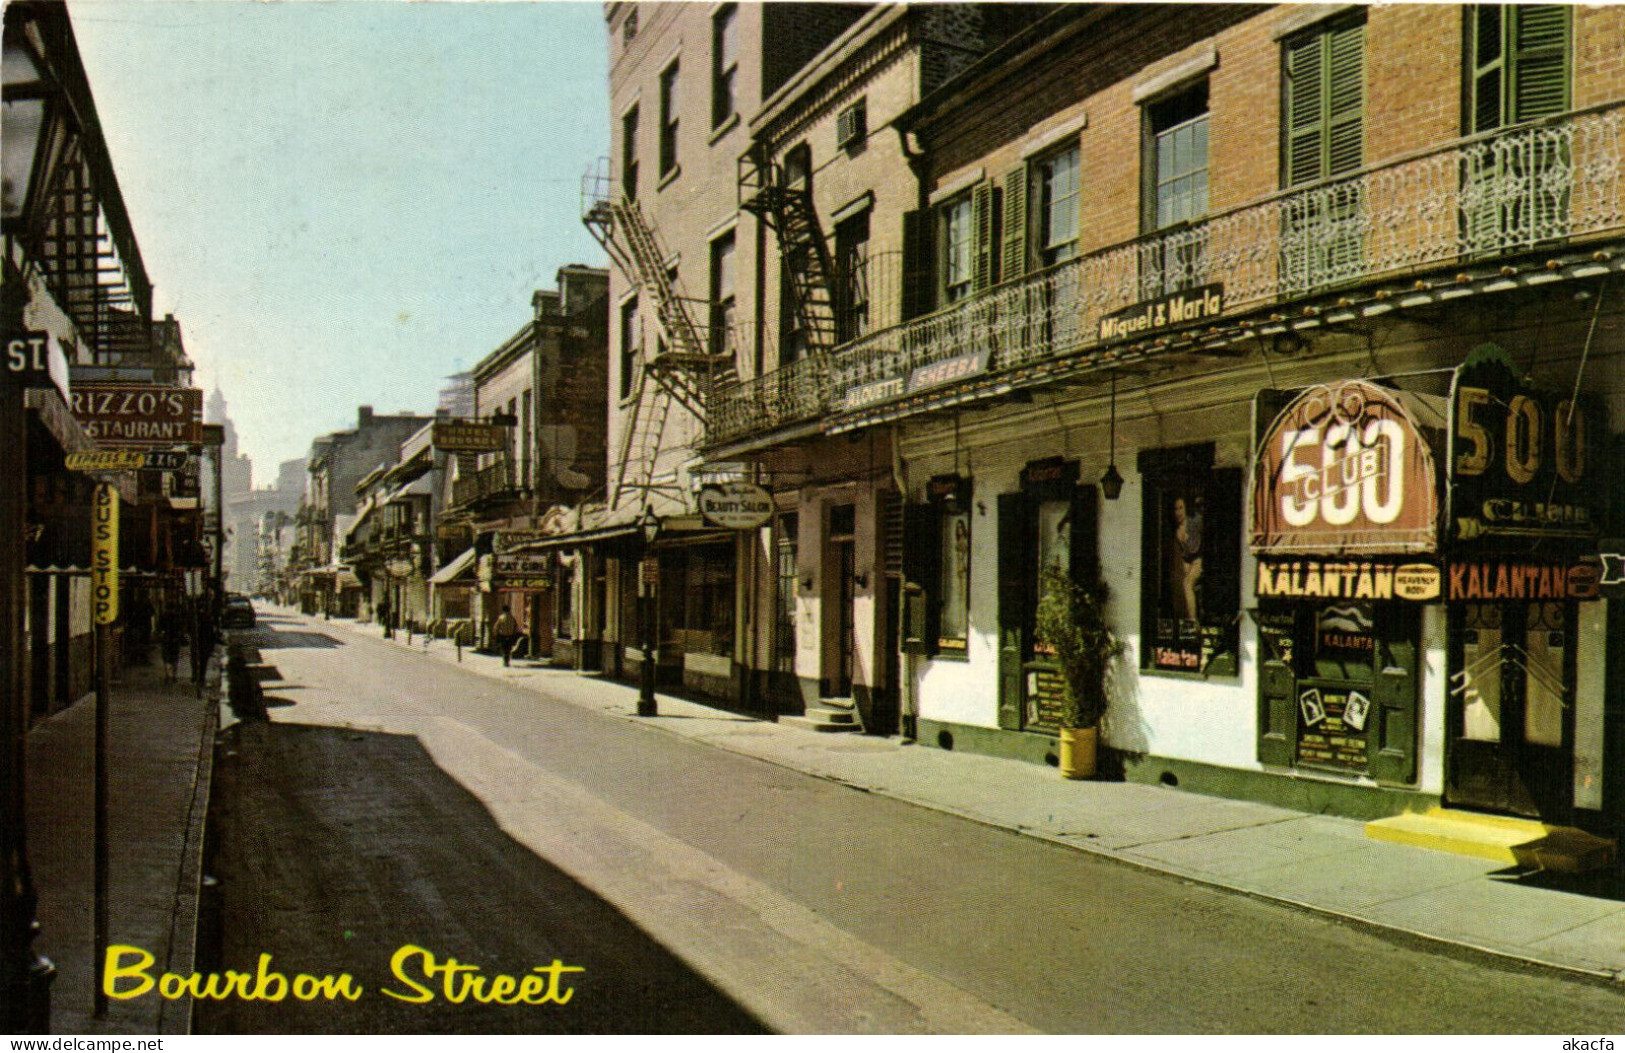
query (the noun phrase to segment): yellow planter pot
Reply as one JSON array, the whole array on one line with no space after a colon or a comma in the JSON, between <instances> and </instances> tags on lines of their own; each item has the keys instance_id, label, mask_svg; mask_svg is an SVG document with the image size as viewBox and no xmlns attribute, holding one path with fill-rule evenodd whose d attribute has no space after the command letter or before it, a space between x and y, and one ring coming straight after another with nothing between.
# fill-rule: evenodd
<instances>
[{"instance_id":1,"label":"yellow planter pot","mask_svg":"<svg viewBox=\"0 0 1625 1053\"><path fill-rule=\"evenodd\" d=\"M1062 775L1070 779L1092 779L1096 773L1098 728L1072 729L1064 728L1059 731L1059 768Z\"/></svg>"}]
</instances>

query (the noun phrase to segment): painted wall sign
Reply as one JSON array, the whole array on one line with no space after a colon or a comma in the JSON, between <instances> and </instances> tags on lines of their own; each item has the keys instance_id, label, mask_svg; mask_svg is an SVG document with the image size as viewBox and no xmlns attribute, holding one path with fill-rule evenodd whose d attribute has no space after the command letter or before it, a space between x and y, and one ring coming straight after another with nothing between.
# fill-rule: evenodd
<instances>
[{"instance_id":1,"label":"painted wall sign","mask_svg":"<svg viewBox=\"0 0 1625 1053\"><path fill-rule=\"evenodd\" d=\"M1257 568L1256 594L1259 599L1300 598L1350 600L1404 600L1423 602L1440 597L1443 577L1438 567L1424 563L1397 563L1365 560L1327 561L1304 559L1289 561L1259 561Z\"/></svg>"},{"instance_id":2,"label":"painted wall sign","mask_svg":"<svg viewBox=\"0 0 1625 1053\"><path fill-rule=\"evenodd\" d=\"M731 482L705 486L699 491L698 502L699 510L706 521L725 529L742 530L758 528L767 522L773 511L773 499L765 489L754 484L739 482Z\"/></svg>"},{"instance_id":3,"label":"painted wall sign","mask_svg":"<svg viewBox=\"0 0 1625 1053\"><path fill-rule=\"evenodd\" d=\"M97 485L92 505L91 556L92 606L94 622L98 625L112 625L117 621L119 612L119 495L112 484L102 483Z\"/></svg>"},{"instance_id":4,"label":"painted wall sign","mask_svg":"<svg viewBox=\"0 0 1625 1053\"><path fill-rule=\"evenodd\" d=\"M1211 284L1148 300L1101 318L1099 325L1099 339L1103 341L1117 340L1169 328L1178 325L1215 318L1224 311L1224 289L1222 284Z\"/></svg>"},{"instance_id":5,"label":"painted wall sign","mask_svg":"<svg viewBox=\"0 0 1625 1053\"><path fill-rule=\"evenodd\" d=\"M1452 396L1450 516L1451 540L1463 551L1527 551L1535 543L1554 540L1594 541L1606 509L1607 492L1600 469L1597 440L1606 431L1595 406L1574 403L1569 392L1542 392L1526 382L1506 352L1492 343L1476 347L1456 373Z\"/></svg>"},{"instance_id":6,"label":"painted wall sign","mask_svg":"<svg viewBox=\"0 0 1625 1053\"><path fill-rule=\"evenodd\" d=\"M1080 462L1074 460L1070 461L1058 456L1026 463L1021 472L1019 478L1020 486L1024 489L1054 485L1075 483L1080 476Z\"/></svg>"},{"instance_id":7,"label":"painted wall sign","mask_svg":"<svg viewBox=\"0 0 1625 1053\"><path fill-rule=\"evenodd\" d=\"M1491 561L1453 562L1448 571L1449 599L1455 601L1508 600L1549 601L1594 599L1598 596L1606 566L1593 563L1540 563L1503 560Z\"/></svg>"},{"instance_id":8,"label":"painted wall sign","mask_svg":"<svg viewBox=\"0 0 1625 1053\"><path fill-rule=\"evenodd\" d=\"M509 445L510 429L499 425L479 422L459 421L437 421L432 426L432 445L436 450L454 453L481 453L502 451Z\"/></svg>"},{"instance_id":9,"label":"painted wall sign","mask_svg":"<svg viewBox=\"0 0 1625 1053\"><path fill-rule=\"evenodd\" d=\"M204 442L202 416L202 393L201 389L132 385L81 383L75 386L69 400L72 411L91 439L101 446L169 447L179 444L196 444Z\"/></svg>"},{"instance_id":10,"label":"painted wall sign","mask_svg":"<svg viewBox=\"0 0 1625 1053\"><path fill-rule=\"evenodd\" d=\"M1437 549L1438 484L1431 447L1396 393L1365 381L1351 380L1309 388L1292 401L1268 427L1258 447L1251 483L1251 548L1258 555L1368 555L1430 553Z\"/></svg>"}]
</instances>

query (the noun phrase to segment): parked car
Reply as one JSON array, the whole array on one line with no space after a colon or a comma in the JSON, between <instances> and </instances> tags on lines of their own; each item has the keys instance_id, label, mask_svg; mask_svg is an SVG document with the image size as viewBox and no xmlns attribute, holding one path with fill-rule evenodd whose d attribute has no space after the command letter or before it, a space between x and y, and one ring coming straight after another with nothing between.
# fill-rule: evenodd
<instances>
[{"instance_id":1,"label":"parked car","mask_svg":"<svg viewBox=\"0 0 1625 1053\"><path fill-rule=\"evenodd\" d=\"M247 597L239 594L228 594L225 599L221 622L223 628L253 628L256 624L256 613L251 600Z\"/></svg>"}]
</instances>

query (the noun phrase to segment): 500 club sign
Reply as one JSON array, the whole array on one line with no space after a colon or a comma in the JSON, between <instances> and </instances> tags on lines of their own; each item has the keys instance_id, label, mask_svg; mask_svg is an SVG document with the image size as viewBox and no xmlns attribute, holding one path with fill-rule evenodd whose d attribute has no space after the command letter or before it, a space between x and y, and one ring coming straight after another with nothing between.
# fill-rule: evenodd
<instances>
[{"instance_id":1,"label":"500 club sign","mask_svg":"<svg viewBox=\"0 0 1625 1053\"><path fill-rule=\"evenodd\" d=\"M1476 348L1456 373L1452 401L1450 520L1453 540L1468 547L1505 540L1595 539L1607 496L1593 447L1593 437L1603 431L1592 407L1579 405L1566 394L1539 391L1525 381L1506 352L1492 343Z\"/></svg>"},{"instance_id":2,"label":"500 club sign","mask_svg":"<svg viewBox=\"0 0 1625 1053\"><path fill-rule=\"evenodd\" d=\"M1258 555L1419 553L1434 551L1436 540L1437 486L1431 449L1395 392L1365 382L1353 380L1310 388L1293 400L1271 423L1259 446L1252 479L1250 544Z\"/></svg>"}]
</instances>

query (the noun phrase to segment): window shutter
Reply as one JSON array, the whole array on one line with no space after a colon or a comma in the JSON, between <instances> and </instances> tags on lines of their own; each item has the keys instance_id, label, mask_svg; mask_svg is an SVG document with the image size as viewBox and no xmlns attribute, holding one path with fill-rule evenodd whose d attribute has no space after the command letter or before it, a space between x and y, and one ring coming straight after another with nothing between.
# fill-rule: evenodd
<instances>
[{"instance_id":1,"label":"window shutter","mask_svg":"<svg viewBox=\"0 0 1625 1053\"><path fill-rule=\"evenodd\" d=\"M1093 584L1100 580L1099 545L1099 491L1095 485L1081 485L1076 487L1071 505L1070 564L1073 581L1082 584Z\"/></svg>"},{"instance_id":2,"label":"window shutter","mask_svg":"<svg viewBox=\"0 0 1625 1053\"><path fill-rule=\"evenodd\" d=\"M1021 165L1006 174L1003 180L1003 208L1001 277L1006 281L1023 276L1027 271L1028 250L1027 233L1027 202L1028 170L1026 165Z\"/></svg>"},{"instance_id":3,"label":"window shutter","mask_svg":"<svg viewBox=\"0 0 1625 1053\"><path fill-rule=\"evenodd\" d=\"M903 649L907 654L926 655L936 653L938 638L940 587L939 579L941 518L938 506L927 504L909 504L904 509L904 545L903 550L904 602Z\"/></svg>"},{"instance_id":4,"label":"window shutter","mask_svg":"<svg viewBox=\"0 0 1625 1053\"><path fill-rule=\"evenodd\" d=\"M1363 165L1363 146L1365 25L1361 23L1332 32L1328 38L1327 145L1326 172L1327 176L1338 176L1358 170Z\"/></svg>"},{"instance_id":5,"label":"window shutter","mask_svg":"<svg viewBox=\"0 0 1625 1053\"><path fill-rule=\"evenodd\" d=\"M1267 648L1259 647L1261 657L1258 726L1258 759L1264 764L1289 767L1295 763L1298 712L1296 702L1297 680L1293 669L1270 654Z\"/></svg>"},{"instance_id":6,"label":"window shutter","mask_svg":"<svg viewBox=\"0 0 1625 1053\"><path fill-rule=\"evenodd\" d=\"M1369 772L1380 783L1410 785L1416 781L1419 609L1414 605L1391 604L1379 614L1377 628L1379 637L1373 688L1372 706L1367 727Z\"/></svg>"},{"instance_id":7,"label":"window shutter","mask_svg":"<svg viewBox=\"0 0 1625 1053\"><path fill-rule=\"evenodd\" d=\"M1471 9L1470 59L1473 71L1469 112L1471 123L1468 133L1478 133L1498 128L1504 123L1502 88L1505 61L1504 32L1502 23L1503 9L1496 5L1481 5Z\"/></svg>"},{"instance_id":8,"label":"window shutter","mask_svg":"<svg viewBox=\"0 0 1625 1053\"><path fill-rule=\"evenodd\" d=\"M1568 109L1568 62L1569 12L1566 7L1555 5L1514 6L1510 11L1513 35L1513 81L1509 93L1512 100L1511 117L1515 123L1562 113Z\"/></svg>"},{"instance_id":9,"label":"window shutter","mask_svg":"<svg viewBox=\"0 0 1625 1053\"><path fill-rule=\"evenodd\" d=\"M998 247L995 242L995 231L997 224L998 192L990 181L984 181L975 187L972 198L972 223L975 242L974 248L973 289L979 291L997 283Z\"/></svg>"},{"instance_id":10,"label":"window shutter","mask_svg":"<svg viewBox=\"0 0 1625 1053\"><path fill-rule=\"evenodd\" d=\"M1285 153L1286 185L1293 186L1318 180L1326 174L1322 162L1324 146L1323 103L1323 71L1322 36L1315 35L1288 45L1286 49L1285 127L1287 139Z\"/></svg>"},{"instance_id":11,"label":"window shutter","mask_svg":"<svg viewBox=\"0 0 1625 1053\"><path fill-rule=\"evenodd\" d=\"M1203 610L1228 619L1239 611L1241 598L1240 574L1241 523L1243 516L1243 470L1239 468L1222 468L1211 471L1204 495L1202 602Z\"/></svg>"},{"instance_id":12,"label":"window shutter","mask_svg":"<svg viewBox=\"0 0 1625 1053\"><path fill-rule=\"evenodd\" d=\"M927 313L933 308L935 273L932 260L935 234L935 212L928 208L903 213L903 267L902 320L906 321Z\"/></svg>"},{"instance_id":13,"label":"window shutter","mask_svg":"<svg viewBox=\"0 0 1625 1053\"><path fill-rule=\"evenodd\" d=\"M1035 545L1032 505L1024 493L1000 494L997 499L998 519L998 631L999 635L998 684L998 719L1000 728L1020 729L1025 702L1025 663L1034 603Z\"/></svg>"}]
</instances>

